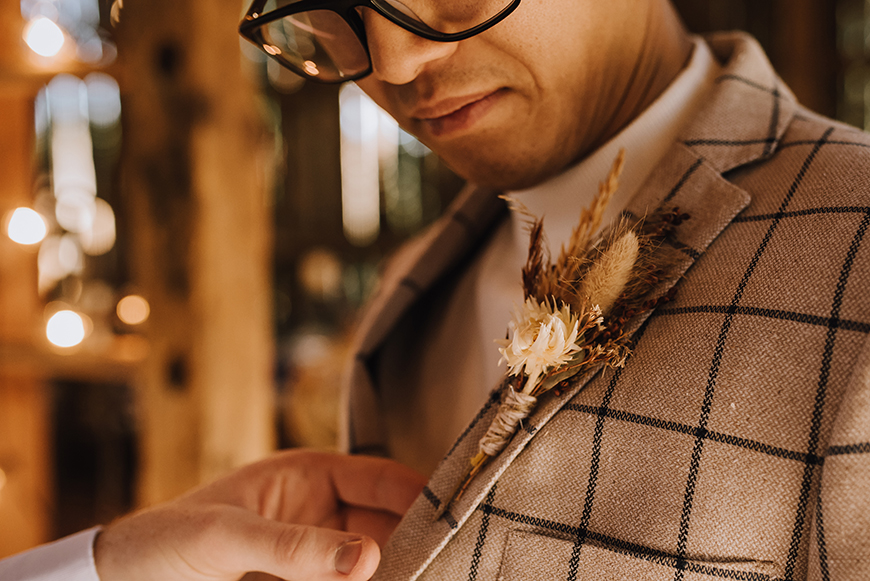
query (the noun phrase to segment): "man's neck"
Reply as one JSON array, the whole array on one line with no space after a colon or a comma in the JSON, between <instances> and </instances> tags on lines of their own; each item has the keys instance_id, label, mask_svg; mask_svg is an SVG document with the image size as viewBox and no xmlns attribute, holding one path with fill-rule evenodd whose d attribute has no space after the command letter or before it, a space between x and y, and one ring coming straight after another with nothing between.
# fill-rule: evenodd
<instances>
[{"instance_id":1,"label":"man's neck","mask_svg":"<svg viewBox=\"0 0 870 581\"><path fill-rule=\"evenodd\" d=\"M612 109L598 134L596 141L583 153L584 157L608 141L628 125L652 104L665 90L685 66L690 58L693 44L689 35L670 3L666 1L649 3L650 9L648 23L639 53L630 74L624 77L625 82L614 90L619 104Z\"/></svg>"}]
</instances>

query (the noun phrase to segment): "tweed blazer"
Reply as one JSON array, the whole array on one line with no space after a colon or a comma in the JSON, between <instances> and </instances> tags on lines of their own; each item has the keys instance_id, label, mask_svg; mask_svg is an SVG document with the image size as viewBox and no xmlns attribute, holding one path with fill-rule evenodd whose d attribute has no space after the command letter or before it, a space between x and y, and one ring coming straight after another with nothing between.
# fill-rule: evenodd
<instances>
[{"instance_id":1,"label":"tweed blazer","mask_svg":"<svg viewBox=\"0 0 870 581\"><path fill-rule=\"evenodd\" d=\"M674 580L870 580L870 239L870 136L804 110L774 72L757 43L743 34L728 34L707 39L724 69L706 105L627 207L639 217L659 208L678 207L692 216L674 235L682 261L656 292L662 295L676 284L676 299L632 323L632 354L623 369L596 370L574 379L561 394L546 395L509 444L439 521L433 515L460 478L499 404L499 388L449 451L383 551L377 580ZM440 221L396 257L361 324L348 385L345 443L353 452L390 451L390 435L383 409L394 409L379 391L378 378L393 371L380 360L386 344L405 341L416 317L429 312L505 210L492 192L468 191Z\"/></svg>"}]
</instances>

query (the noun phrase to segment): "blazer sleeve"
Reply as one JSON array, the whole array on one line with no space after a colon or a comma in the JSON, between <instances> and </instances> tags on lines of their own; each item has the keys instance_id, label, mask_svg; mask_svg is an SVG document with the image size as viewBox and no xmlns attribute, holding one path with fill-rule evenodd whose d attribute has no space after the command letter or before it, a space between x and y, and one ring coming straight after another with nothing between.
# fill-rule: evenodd
<instances>
[{"instance_id":1,"label":"blazer sleeve","mask_svg":"<svg viewBox=\"0 0 870 581\"><path fill-rule=\"evenodd\" d=\"M96 571L93 552L93 543L100 528L96 527L8 558L0 561L0 580L5 581L100 581Z\"/></svg>"},{"instance_id":2,"label":"blazer sleeve","mask_svg":"<svg viewBox=\"0 0 870 581\"><path fill-rule=\"evenodd\" d=\"M813 520L809 565L809 581L857 581L870 579L870 340L868 340L849 383L834 423L829 446L824 459L819 496Z\"/></svg>"}]
</instances>

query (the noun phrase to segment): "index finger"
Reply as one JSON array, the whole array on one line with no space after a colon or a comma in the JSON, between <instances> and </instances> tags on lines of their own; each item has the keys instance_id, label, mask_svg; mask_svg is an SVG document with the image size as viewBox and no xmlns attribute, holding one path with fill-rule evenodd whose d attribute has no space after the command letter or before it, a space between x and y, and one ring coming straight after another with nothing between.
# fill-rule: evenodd
<instances>
[{"instance_id":1,"label":"index finger","mask_svg":"<svg viewBox=\"0 0 870 581\"><path fill-rule=\"evenodd\" d=\"M394 461L382 458L359 456L326 455L329 463L331 480L338 498L346 504L367 508L386 511L399 515L403 515L421 492L426 482L426 478L412 469Z\"/></svg>"}]
</instances>

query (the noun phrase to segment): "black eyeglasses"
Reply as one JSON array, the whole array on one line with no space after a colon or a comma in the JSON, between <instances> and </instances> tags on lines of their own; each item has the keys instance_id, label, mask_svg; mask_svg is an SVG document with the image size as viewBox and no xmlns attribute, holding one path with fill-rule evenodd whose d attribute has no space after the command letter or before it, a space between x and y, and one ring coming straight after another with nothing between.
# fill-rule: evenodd
<instances>
[{"instance_id":1,"label":"black eyeglasses","mask_svg":"<svg viewBox=\"0 0 870 581\"><path fill-rule=\"evenodd\" d=\"M400 27L426 39L439 42L454 42L463 40L485 31L504 19L518 7L521 0L405 0L410 6L397 0L254 0L239 28L241 34L283 65L301 76L325 83L335 83L359 79L371 73L372 67L361 10L367 8L375 11Z\"/></svg>"}]
</instances>

